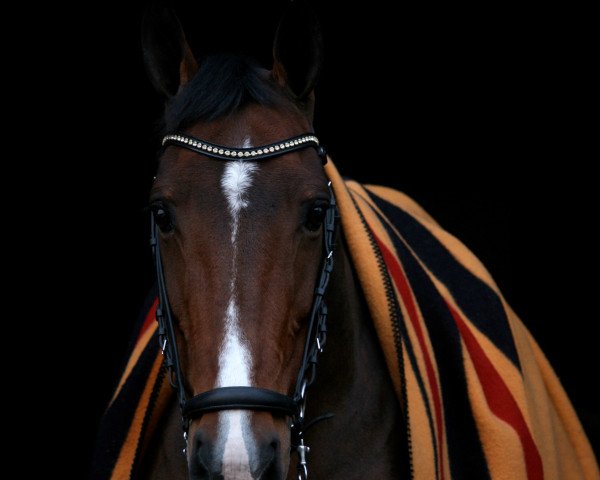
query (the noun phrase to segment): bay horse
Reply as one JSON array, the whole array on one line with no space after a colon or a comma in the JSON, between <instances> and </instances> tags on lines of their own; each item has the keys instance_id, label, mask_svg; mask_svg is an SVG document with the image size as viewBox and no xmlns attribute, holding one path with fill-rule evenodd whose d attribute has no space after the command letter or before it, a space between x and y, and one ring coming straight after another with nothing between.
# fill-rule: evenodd
<instances>
[{"instance_id":1,"label":"bay horse","mask_svg":"<svg viewBox=\"0 0 600 480\"><path fill-rule=\"evenodd\" d=\"M274 43L273 69L264 70L245 57L218 54L197 62L172 11L160 9L146 16L143 26L143 54L152 82L167 99L164 120L164 131L184 133L167 137L150 195L158 253L159 286L163 276L162 314L171 317L163 326L163 348L174 368L173 381L178 388L180 402L173 401L148 450L140 478L169 479L279 480L305 477L289 464L303 460L310 445L309 464L314 477L332 480L400 478L407 461L400 456L402 413L340 228L329 246L323 240L333 207L318 140L313 135L314 89L322 62L321 42L313 14L293 9L282 19ZM306 405L302 445L293 437L290 416L281 405L283 397L293 396L311 336L311 320L315 306L315 292L329 248L334 265L324 299L328 307L328 342ZM206 397L186 422L185 456L181 451L181 395L195 398L211 392L236 394L240 409L229 396L208 407Z\"/></svg>"}]
</instances>

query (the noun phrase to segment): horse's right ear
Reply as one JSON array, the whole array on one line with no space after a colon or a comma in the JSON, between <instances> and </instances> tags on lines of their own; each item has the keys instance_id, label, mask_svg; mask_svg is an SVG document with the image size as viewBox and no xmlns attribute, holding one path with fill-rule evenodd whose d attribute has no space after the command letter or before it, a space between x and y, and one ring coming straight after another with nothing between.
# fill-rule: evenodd
<instances>
[{"instance_id":1,"label":"horse's right ear","mask_svg":"<svg viewBox=\"0 0 600 480\"><path fill-rule=\"evenodd\" d=\"M180 22L172 9L154 4L145 11L142 23L142 47L144 62L150 78L155 88L168 97L175 95L181 86L185 85L195 74L199 68L186 40Z\"/></svg>"},{"instance_id":2,"label":"horse's right ear","mask_svg":"<svg viewBox=\"0 0 600 480\"><path fill-rule=\"evenodd\" d=\"M281 85L288 88L296 98L298 102L306 106L310 115L312 115L313 91L317 81L321 67L323 53L322 38L318 20L315 13L305 0L296 0L295 2L291 2L278 27L273 47L274 63L272 73L274 80Z\"/></svg>"}]
</instances>

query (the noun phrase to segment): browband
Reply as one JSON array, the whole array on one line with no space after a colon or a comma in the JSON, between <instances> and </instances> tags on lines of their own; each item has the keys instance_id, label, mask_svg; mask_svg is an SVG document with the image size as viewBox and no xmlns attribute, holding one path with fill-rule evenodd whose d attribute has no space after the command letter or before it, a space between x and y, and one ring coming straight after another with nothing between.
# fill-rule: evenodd
<instances>
[{"instance_id":1,"label":"browband","mask_svg":"<svg viewBox=\"0 0 600 480\"><path fill-rule=\"evenodd\" d=\"M257 161L283 155L287 153L311 147L316 149L324 164L327 160L324 148L320 146L318 138L313 133L306 133L275 143L257 147L245 148L238 148L228 147L211 143L188 135L178 133L166 135L162 141L162 146L175 145L180 146L206 156L221 160L248 160Z\"/></svg>"}]
</instances>

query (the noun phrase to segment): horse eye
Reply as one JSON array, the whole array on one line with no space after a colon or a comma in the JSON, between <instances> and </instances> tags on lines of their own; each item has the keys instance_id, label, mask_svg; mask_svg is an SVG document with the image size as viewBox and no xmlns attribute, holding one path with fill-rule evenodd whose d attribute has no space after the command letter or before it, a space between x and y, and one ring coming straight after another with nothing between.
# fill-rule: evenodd
<instances>
[{"instance_id":1,"label":"horse eye","mask_svg":"<svg viewBox=\"0 0 600 480\"><path fill-rule=\"evenodd\" d=\"M323 205L314 205L309 209L305 223L305 227L312 232L318 231L324 221L327 210L327 206Z\"/></svg>"},{"instance_id":2,"label":"horse eye","mask_svg":"<svg viewBox=\"0 0 600 480\"><path fill-rule=\"evenodd\" d=\"M172 231L174 227L173 220L168 208L164 204L160 203L156 203L151 206L152 214L156 223L156 224L163 233L168 233Z\"/></svg>"}]
</instances>

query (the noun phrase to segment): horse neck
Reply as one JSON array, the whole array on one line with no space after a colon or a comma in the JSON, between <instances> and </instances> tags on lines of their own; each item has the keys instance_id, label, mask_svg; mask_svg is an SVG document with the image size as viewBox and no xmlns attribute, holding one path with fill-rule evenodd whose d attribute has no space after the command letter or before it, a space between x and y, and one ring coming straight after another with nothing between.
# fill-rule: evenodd
<instances>
[{"instance_id":1,"label":"horse neck","mask_svg":"<svg viewBox=\"0 0 600 480\"><path fill-rule=\"evenodd\" d=\"M376 343L376 336L373 330L369 312L355 271L353 267L344 236L340 233L335 248L334 267L326 299L329 311L328 324L328 340L326 351L322 354L317 371L318 382L311 390L311 396L319 396L327 391L345 398L348 394L357 384L357 375L361 375L365 369L365 364L373 360L370 356L364 358L362 354L366 347L369 351Z\"/></svg>"},{"instance_id":2,"label":"horse neck","mask_svg":"<svg viewBox=\"0 0 600 480\"><path fill-rule=\"evenodd\" d=\"M399 446L394 439L400 431L400 411L383 355L356 273L352 265L345 240L341 233L336 244L335 264L326 299L329 311L327 344L325 352L321 356L317 370L317 379L308 392L307 421L326 413L334 413L334 418L315 424L306 434L307 443L311 448L310 463L321 478L337 479L370 478L399 478ZM365 437L368 437L369 448L365 449ZM358 463L349 459L360 459Z\"/></svg>"}]
</instances>

